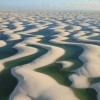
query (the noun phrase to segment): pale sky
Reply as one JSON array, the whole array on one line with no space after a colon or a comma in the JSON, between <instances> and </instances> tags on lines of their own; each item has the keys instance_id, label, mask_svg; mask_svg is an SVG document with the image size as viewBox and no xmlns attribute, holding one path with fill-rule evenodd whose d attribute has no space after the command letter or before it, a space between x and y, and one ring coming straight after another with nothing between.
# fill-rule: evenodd
<instances>
[{"instance_id":1,"label":"pale sky","mask_svg":"<svg viewBox=\"0 0 100 100\"><path fill-rule=\"evenodd\" d=\"M31 10L29 9L35 10L33 9L37 10L41 10L39 9L44 10L69 10L67 9L72 10L93 10L100 11L100 0L0 0L0 10Z\"/></svg>"}]
</instances>

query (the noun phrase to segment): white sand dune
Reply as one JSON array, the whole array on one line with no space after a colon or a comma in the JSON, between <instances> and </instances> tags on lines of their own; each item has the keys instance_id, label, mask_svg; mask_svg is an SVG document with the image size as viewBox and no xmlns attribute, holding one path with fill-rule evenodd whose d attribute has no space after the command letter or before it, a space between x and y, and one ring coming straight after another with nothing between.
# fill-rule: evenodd
<instances>
[{"instance_id":1,"label":"white sand dune","mask_svg":"<svg viewBox=\"0 0 100 100\"><path fill-rule=\"evenodd\" d=\"M68 68L72 66L74 64L72 62L66 61L59 61L56 63L61 63L63 67L64 68Z\"/></svg>"},{"instance_id":2,"label":"white sand dune","mask_svg":"<svg viewBox=\"0 0 100 100\"><path fill-rule=\"evenodd\" d=\"M4 64L3 66L2 62L0 62L0 73L4 68Z\"/></svg>"},{"instance_id":3,"label":"white sand dune","mask_svg":"<svg viewBox=\"0 0 100 100\"><path fill-rule=\"evenodd\" d=\"M41 40L40 37L40 35L32 38L27 38L26 41L23 41L28 44L33 44L44 48L48 50L48 52L42 56L38 58L30 64L29 63L30 66L28 67L32 67L32 69L41 68L39 67L44 66L54 62L55 61L60 57L63 55L64 55L65 51L61 48L49 45L47 45L39 43L37 42ZM27 64L24 66L28 66ZM33 41L35 42L32 42Z\"/></svg>"},{"instance_id":4,"label":"white sand dune","mask_svg":"<svg viewBox=\"0 0 100 100\"><path fill-rule=\"evenodd\" d=\"M93 31L96 32L100 33L100 29L98 28L94 28Z\"/></svg>"},{"instance_id":5,"label":"white sand dune","mask_svg":"<svg viewBox=\"0 0 100 100\"><path fill-rule=\"evenodd\" d=\"M7 24L9 24L9 22L3 22L2 20L2 29L0 30L4 31L5 34L8 33L10 34L11 32L11 34L15 32L16 31L20 31L24 29L23 25L22 24L21 26L22 22L18 22L14 23L14 26L17 28L10 30L12 29L8 29Z\"/></svg>"},{"instance_id":6,"label":"white sand dune","mask_svg":"<svg viewBox=\"0 0 100 100\"><path fill-rule=\"evenodd\" d=\"M36 31L42 30L46 28L46 26L40 26L42 27L39 26L38 28L32 29L25 31L19 32L16 34L20 34L31 35L28 33L38 32Z\"/></svg>"},{"instance_id":7,"label":"white sand dune","mask_svg":"<svg viewBox=\"0 0 100 100\"><path fill-rule=\"evenodd\" d=\"M100 55L99 57L100 53L99 50L100 52L100 47L95 45L87 45L83 47L85 48L85 49L84 53L80 56L80 58L84 63L85 61L84 65L75 71L77 74L70 76L70 79L73 80L74 80L73 85L74 86L78 88L82 88L86 87L90 86L89 85L88 78L91 77L99 77L100 75L99 64L100 66ZM79 83L79 79L81 82L82 78L83 77L85 84L86 85L83 84L83 87L82 86L82 84ZM87 82L87 86L86 84Z\"/></svg>"},{"instance_id":8,"label":"white sand dune","mask_svg":"<svg viewBox=\"0 0 100 100\"><path fill-rule=\"evenodd\" d=\"M76 38L86 35L86 33L87 32L82 31L78 32L78 33L73 35L74 38Z\"/></svg>"},{"instance_id":9,"label":"white sand dune","mask_svg":"<svg viewBox=\"0 0 100 100\"><path fill-rule=\"evenodd\" d=\"M68 39L68 36L67 38L65 37L63 38L62 36L61 39L59 34L56 38L55 36L55 39L49 40L54 43L65 44L72 44L77 45L83 48L84 50L83 54L80 56L80 58L84 63L84 65L78 69L74 71L76 72L76 74L72 74L69 78L72 82L72 86L76 88L86 88L91 87L88 79L92 77L92 78L96 77L100 77L100 67L99 69L100 61L100 46L88 44L80 43L75 43L67 42L63 41ZM100 99L100 95L99 91L100 93L100 87L99 89L100 84L96 85L93 85L93 88L96 89L97 93L98 91L98 100ZM89 37L87 35L85 39L84 38L84 36L81 36L86 34L83 32L80 33L75 36L80 36L82 40L86 41L85 40ZM91 36L97 35L99 34L95 34L95 33ZM87 41L89 41L88 38ZM58 29L57 31L59 31Z\"/></svg>"},{"instance_id":10,"label":"white sand dune","mask_svg":"<svg viewBox=\"0 0 100 100\"><path fill-rule=\"evenodd\" d=\"M100 53L100 46L93 45L89 44L78 43L74 43L62 41L66 39L66 37L63 38L62 36L61 38L59 34L55 39L49 40L52 42L58 43L61 44L72 44L80 46L84 49L84 53L80 56L80 58L84 63L84 65L75 71L77 74L74 74L69 77L72 81L73 82L72 86L74 86L76 88L85 88L89 87L89 85L88 78L91 77L96 77L100 76L99 66L100 64L100 55L99 57ZM82 33L79 35L83 35L83 31ZM85 39L81 37L83 40ZM57 31L59 31L58 29Z\"/></svg>"},{"instance_id":11,"label":"white sand dune","mask_svg":"<svg viewBox=\"0 0 100 100\"><path fill-rule=\"evenodd\" d=\"M3 64L7 62L12 61L16 59L20 58L31 55L37 53L38 50L37 49L32 47L26 46L27 45L23 43L19 43L17 44L12 48L14 48L18 49L18 53L10 57L2 59L1 61L0 59L0 63L1 67L0 65L0 70L1 72L4 68L4 65Z\"/></svg>"},{"instance_id":12,"label":"white sand dune","mask_svg":"<svg viewBox=\"0 0 100 100\"><path fill-rule=\"evenodd\" d=\"M98 40L89 39L92 37L97 36L99 36L100 38L100 34L98 33L94 33L88 36L87 35L85 32L82 31L72 36L74 37L74 38L81 41L84 41L96 43L100 43L100 41Z\"/></svg>"},{"instance_id":13,"label":"white sand dune","mask_svg":"<svg viewBox=\"0 0 100 100\"><path fill-rule=\"evenodd\" d=\"M13 29L13 32L17 31L21 31L25 28L22 24L22 22L15 22L14 24L16 28L17 29Z\"/></svg>"},{"instance_id":14,"label":"white sand dune","mask_svg":"<svg viewBox=\"0 0 100 100\"><path fill-rule=\"evenodd\" d=\"M26 100L29 99L29 100L32 99L30 98L35 99L33 98L41 100L42 99L44 100L46 98L52 100L70 100L68 99L74 100L78 100L78 99L70 88L63 86L59 85L55 80L48 76L44 74L36 73L38 72L33 71L33 69L39 68L47 65L53 63L53 62L64 54L64 50L61 48L60 48L53 46L43 44L36 42L40 40L38 38L43 37L41 36L35 36L37 37L27 39L26 42L26 43L33 44L40 46L48 50L48 52L42 56L38 58L32 62L28 64L14 68L12 71L13 75L17 78L19 79L19 83L14 91L10 97L10 100L19 100L19 98ZM34 43L31 42L34 40ZM66 94L68 93L69 95ZM47 82L49 83L46 83ZM58 91L59 90L61 91Z\"/></svg>"},{"instance_id":15,"label":"white sand dune","mask_svg":"<svg viewBox=\"0 0 100 100\"><path fill-rule=\"evenodd\" d=\"M76 99L76 97L71 89L67 87L59 85L55 80L48 76L44 74L38 73L29 69L28 67L26 68L23 67L19 68L21 67L17 67L13 69L12 72L15 77L18 78L19 82L19 83L10 97L10 100L17 100L21 99L26 100L32 100L30 99L35 100L35 99L42 100L48 99L53 100L79 100L77 97Z\"/></svg>"},{"instance_id":16,"label":"white sand dune","mask_svg":"<svg viewBox=\"0 0 100 100\"><path fill-rule=\"evenodd\" d=\"M0 47L2 47L6 45L6 42L2 40L0 40Z\"/></svg>"},{"instance_id":17,"label":"white sand dune","mask_svg":"<svg viewBox=\"0 0 100 100\"><path fill-rule=\"evenodd\" d=\"M90 24L85 22L84 23L80 23L81 26L87 26L87 28Z\"/></svg>"},{"instance_id":18,"label":"white sand dune","mask_svg":"<svg viewBox=\"0 0 100 100\"><path fill-rule=\"evenodd\" d=\"M73 29L71 30L76 31L81 30L81 27L79 26L73 26Z\"/></svg>"},{"instance_id":19,"label":"white sand dune","mask_svg":"<svg viewBox=\"0 0 100 100\"><path fill-rule=\"evenodd\" d=\"M8 36L11 34L16 32L16 34L15 35L20 38L20 37L16 35L21 34L29 35L27 34L30 33L36 32L43 29L47 28L46 24L47 25L51 23L47 23L42 25L38 23L33 22L35 23L32 24L36 23L35 24L37 28L30 29L26 31L27 30L23 31L24 28L25 30L25 26L21 24L24 24L21 22L15 22L14 25L16 28L11 30L9 28L8 30L7 24L10 22L3 22L2 31L5 31L3 32L8 34ZM17 31L21 31L22 32L17 32ZM13 35L14 37L14 34ZM11 36L10 35L10 37L11 37ZM17 39L17 38L16 37L16 39Z\"/></svg>"},{"instance_id":20,"label":"white sand dune","mask_svg":"<svg viewBox=\"0 0 100 100\"><path fill-rule=\"evenodd\" d=\"M16 40L21 39L21 36L17 34L4 34L9 38L6 40Z\"/></svg>"}]
</instances>

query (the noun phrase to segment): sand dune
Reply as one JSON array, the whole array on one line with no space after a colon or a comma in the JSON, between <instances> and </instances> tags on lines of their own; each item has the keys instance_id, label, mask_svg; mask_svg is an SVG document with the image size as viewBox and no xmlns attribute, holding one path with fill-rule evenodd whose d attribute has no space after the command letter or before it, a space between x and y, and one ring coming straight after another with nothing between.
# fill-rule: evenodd
<instances>
[{"instance_id":1,"label":"sand dune","mask_svg":"<svg viewBox=\"0 0 100 100\"><path fill-rule=\"evenodd\" d=\"M0 41L0 47L2 47L6 45L6 42L1 40Z\"/></svg>"},{"instance_id":2,"label":"sand dune","mask_svg":"<svg viewBox=\"0 0 100 100\"><path fill-rule=\"evenodd\" d=\"M100 47L98 46L92 45L83 46L85 47L85 53L84 51L83 55L80 56L80 60L81 59L85 62L83 66L76 70L76 73L78 74L70 76L71 80L74 80L73 85L74 86L80 88L88 87L89 85L88 78L91 77L99 77L100 75L99 67L100 63L100 56L99 58L100 53L99 50L100 52ZM83 87L82 86L82 84L79 83L79 79L81 82L82 78L82 76L85 84L86 85L83 84Z\"/></svg>"},{"instance_id":3,"label":"sand dune","mask_svg":"<svg viewBox=\"0 0 100 100\"><path fill-rule=\"evenodd\" d=\"M21 39L21 36L17 34L6 34L6 35L8 38L8 40L16 40Z\"/></svg>"},{"instance_id":4,"label":"sand dune","mask_svg":"<svg viewBox=\"0 0 100 100\"><path fill-rule=\"evenodd\" d=\"M100 46L93 45L89 44L77 43L66 42L63 40L66 40L66 37L60 37L60 35L59 35L54 39L50 40L51 42L65 44L72 44L81 46L84 50L84 52L80 57L80 58L84 63L84 65L78 69L76 71L77 75L73 76L75 75L70 76L70 78L73 82L73 86L78 88L84 88L89 87L88 77L96 77L100 76L99 74L100 74L99 70L100 58L100 51L99 53L100 49ZM85 81L80 84L81 80L82 82L82 78L83 76L83 81ZM84 37L81 36L81 38L85 41ZM83 31L82 33L80 35L83 35ZM79 35L78 33L77 36L79 36ZM59 31L58 28L57 31ZM83 83L83 87L82 86Z\"/></svg>"},{"instance_id":5,"label":"sand dune","mask_svg":"<svg viewBox=\"0 0 100 100\"><path fill-rule=\"evenodd\" d=\"M38 58L30 64L28 64L31 66L29 66L31 69L35 69L49 64L54 62L55 61L60 57L63 55L64 55L65 51L61 48L49 45L45 45L45 44L38 43L39 40L40 42L40 35L38 38L38 35L35 39L35 37L32 38L28 38L25 42L25 43L32 44L42 47L48 50L48 52L42 56ZM28 66L28 65L26 65L24 66ZM32 42L33 41L35 42Z\"/></svg>"},{"instance_id":6,"label":"sand dune","mask_svg":"<svg viewBox=\"0 0 100 100\"><path fill-rule=\"evenodd\" d=\"M38 50L35 48L29 47L25 45L27 44L22 43L18 43L18 44L13 47L17 49L18 49L18 53L10 57L3 59L0 61L1 62L0 65L1 63L0 70L1 72L4 68L4 65L3 64L10 61L20 58L30 55L35 54Z\"/></svg>"},{"instance_id":7,"label":"sand dune","mask_svg":"<svg viewBox=\"0 0 100 100\"><path fill-rule=\"evenodd\" d=\"M99 33L94 33L88 36L87 37L86 33L82 32L80 32L75 35L72 36L76 38L74 39L77 39L81 41L84 41L96 43L100 43L100 41L98 40L94 40L90 39L90 37L99 36L100 38Z\"/></svg>"},{"instance_id":8,"label":"sand dune","mask_svg":"<svg viewBox=\"0 0 100 100\"><path fill-rule=\"evenodd\" d=\"M10 100L19 100L20 98L26 100L30 99L29 100L32 98L33 99L45 100L43 99L59 100L70 100L68 99L74 100L78 100L70 88L59 85L57 82L50 77L46 75L39 73L36 72L31 70L28 68L21 67L23 68L18 67L18 69L16 66L16 68L12 70L13 75L19 79L19 83L10 97ZM68 93L69 95L66 94ZM17 72L17 76L16 74Z\"/></svg>"},{"instance_id":9,"label":"sand dune","mask_svg":"<svg viewBox=\"0 0 100 100\"><path fill-rule=\"evenodd\" d=\"M74 64L72 62L64 61L60 61L56 63L61 63L63 66L63 68L68 68L72 66Z\"/></svg>"},{"instance_id":10,"label":"sand dune","mask_svg":"<svg viewBox=\"0 0 100 100\"><path fill-rule=\"evenodd\" d=\"M47 49L48 51L47 53L33 61L33 62L30 63L19 67L12 70L13 75L17 78L19 79L19 83L16 88L12 94L10 98L10 100L18 100L19 98L27 100L27 98L31 98L30 97L33 99L34 98L38 99L38 98L42 99L42 98L44 99L45 98L53 100L59 100L57 99L63 100L67 100L69 99L74 100L78 100L71 89L70 88L59 85L57 82L48 76L43 74L38 73L32 70L34 69L42 67L54 62L57 59L64 54L64 50L60 48L53 46L51 46L39 43L36 41L40 41L37 39L41 37L42 36L38 36L36 37L27 39L25 42L28 43L37 45ZM32 43L33 39L35 43ZM60 90L58 93L57 90ZM68 97L67 94L67 93L69 93ZM47 80L48 84L46 82ZM28 74L29 73L31 74Z\"/></svg>"}]
</instances>

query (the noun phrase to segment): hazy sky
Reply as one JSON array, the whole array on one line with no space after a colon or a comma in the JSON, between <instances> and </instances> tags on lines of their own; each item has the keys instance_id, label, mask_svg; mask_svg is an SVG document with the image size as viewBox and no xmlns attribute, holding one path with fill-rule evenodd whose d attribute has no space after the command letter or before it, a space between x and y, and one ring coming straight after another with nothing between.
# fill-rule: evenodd
<instances>
[{"instance_id":1,"label":"hazy sky","mask_svg":"<svg viewBox=\"0 0 100 100\"><path fill-rule=\"evenodd\" d=\"M45 10L43 9L49 10L47 9L54 10L65 10L69 9L73 10L71 9L78 10L96 10L100 11L100 0L0 0L0 10L21 10L19 9L23 10L28 9L26 10L33 9L40 9Z\"/></svg>"}]
</instances>

